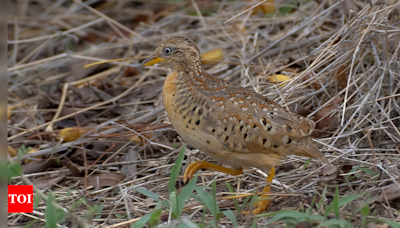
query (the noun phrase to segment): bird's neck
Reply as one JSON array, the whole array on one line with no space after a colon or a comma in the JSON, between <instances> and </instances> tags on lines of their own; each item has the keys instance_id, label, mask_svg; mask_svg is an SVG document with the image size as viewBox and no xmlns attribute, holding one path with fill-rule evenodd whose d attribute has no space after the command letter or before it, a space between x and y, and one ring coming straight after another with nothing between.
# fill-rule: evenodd
<instances>
[{"instance_id":1,"label":"bird's neck","mask_svg":"<svg viewBox=\"0 0 400 228\"><path fill-rule=\"evenodd\" d=\"M201 82L203 82L210 77L203 69L200 58L192 58L188 59L185 59L187 60L183 63L170 68L170 73L174 72L178 72L177 79L184 81Z\"/></svg>"}]
</instances>

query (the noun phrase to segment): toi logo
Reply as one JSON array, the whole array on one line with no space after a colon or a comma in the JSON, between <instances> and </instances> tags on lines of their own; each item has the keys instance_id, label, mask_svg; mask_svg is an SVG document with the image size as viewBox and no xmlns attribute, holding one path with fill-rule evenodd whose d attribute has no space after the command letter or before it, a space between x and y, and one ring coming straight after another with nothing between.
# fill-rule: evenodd
<instances>
[{"instance_id":1,"label":"toi logo","mask_svg":"<svg viewBox=\"0 0 400 228\"><path fill-rule=\"evenodd\" d=\"M8 185L8 213L32 213L33 211L33 186L31 185Z\"/></svg>"}]
</instances>

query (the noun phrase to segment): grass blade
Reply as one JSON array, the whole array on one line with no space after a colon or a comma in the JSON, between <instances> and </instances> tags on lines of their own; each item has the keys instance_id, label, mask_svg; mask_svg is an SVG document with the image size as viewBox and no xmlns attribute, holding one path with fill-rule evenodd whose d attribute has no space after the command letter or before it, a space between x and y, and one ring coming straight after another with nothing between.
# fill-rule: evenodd
<instances>
[{"instance_id":1,"label":"grass blade","mask_svg":"<svg viewBox=\"0 0 400 228\"><path fill-rule=\"evenodd\" d=\"M187 200L191 197L196 186L198 175L196 174L194 178L192 178L189 182L183 189L179 195L178 200L178 213L181 214L183 210L186 200Z\"/></svg>"},{"instance_id":2,"label":"grass blade","mask_svg":"<svg viewBox=\"0 0 400 228\"><path fill-rule=\"evenodd\" d=\"M236 217L232 211L230 210L226 210L221 212L223 213L223 214L230 219L233 224L233 225L235 228L239 226L238 225L237 222Z\"/></svg>"},{"instance_id":3,"label":"grass blade","mask_svg":"<svg viewBox=\"0 0 400 228\"><path fill-rule=\"evenodd\" d=\"M175 190L175 186L177 178L178 178L184 156L185 148L186 150L186 146L185 144L182 148L182 149L171 171L169 183L168 188L170 194Z\"/></svg>"},{"instance_id":4,"label":"grass blade","mask_svg":"<svg viewBox=\"0 0 400 228\"><path fill-rule=\"evenodd\" d=\"M160 202L160 199L158 194L154 193L143 188L139 188L133 187L133 189L134 189L140 193L155 200L156 202Z\"/></svg>"},{"instance_id":5,"label":"grass blade","mask_svg":"<svg viewBox=\"0 0 400 228\"><path fill-rule=\"evenodd\" d=\"M341 198L338 200L338 204L339 208L352 201L364 195L367 192L365 192L354 195L348 196ZM324 215L325 217L329 216L327 215L334 210L334 203L333 203L327 207Z\"/></svg>"},{"instance_id":6,"label":"grass blade","mask_svg":"<svg viewBox=\"0 0 400 228\"><path fill-rule=\"evenodd\" d=\"M201 188L197 187L196 186L196 191L198 194L201 200L214 216L215 218L219 212L219 208L214 205L216 205L215 201L216 201L214 197L209 193Z\"/></svg>"}]
</instances>

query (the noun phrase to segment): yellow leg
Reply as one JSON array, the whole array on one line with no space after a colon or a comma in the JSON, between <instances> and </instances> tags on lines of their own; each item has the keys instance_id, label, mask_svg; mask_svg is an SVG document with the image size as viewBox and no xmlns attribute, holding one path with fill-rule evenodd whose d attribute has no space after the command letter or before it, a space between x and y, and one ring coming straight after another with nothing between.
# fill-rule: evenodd
<instances>
[{"instance_id":1,"label":"yellow leg","mask_svg":"<svg viewBox=\"0 0 400 228\"><path fill-rule=\"evenodd\" d=\"M267 209L267 207L271 205L271 200L266 199L269 198L267 195L262 195L259 197L259 201L257 203L257 208L252 211L253 214L259 214ZM262 192L265 193L269 193L270 191L271 186L273 178L275 174L275 169L276 168L272 167L269 172L266 182L270 184L264 188ZM249 214L249 212L242 212L245 214Z\"/></svg>"},{"instance_id":2,"label":"yellow leg","mask_svg":"<svg viewBox=\"0 0 400 228\"><path fill-rule=\"evenodd\" d=\"M187 182L188 179L193 177L194 174L197 170L202 169L207 169L222 172L231 175L239 175L243 173L243 169L235 170L231 169L221 166L213 164L208 162L202 161L197 161L192 163L186 168L186 169L184 173L184 182Z\"/></svg>"},{"instance_id":3,"label":"yellow leg","mask_svg":"<svg viewBox=\"0 0 400 228\"><path fill-rule=\"evenodd\" d=\"M270 198L266 195L261 195L259 198L260 201L258 203L257 208L253 210L253 214L258 214L266 210L268 206L269 206L273 203L272 202L271 200L267 200L264 198ZM269 193L270 191L271 186L275 173L275 169L276 168L272 167L269 172L266 182L270 184L269 185L265 187L264 186L263 193Z\"/></svg>"}]
</instances>

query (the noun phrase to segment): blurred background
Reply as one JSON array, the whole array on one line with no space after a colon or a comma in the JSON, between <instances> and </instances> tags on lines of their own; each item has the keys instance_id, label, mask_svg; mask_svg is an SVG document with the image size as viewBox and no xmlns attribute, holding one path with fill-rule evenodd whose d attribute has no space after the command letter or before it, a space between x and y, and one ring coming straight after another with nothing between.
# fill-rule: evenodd
<instances>
[{"instance_id":1,"label":"blurred background","mask_svg":"<svg viewBox=\"0 0 400 228\"><path fill-rule=\"evenodd\" d=\"M79 0L8 0L7 33L7 86L8 184L34 184L36 194L33 214L8 214L8 226L29 227L112 227L157 227L258 227L335 227L329 224L346 224L341 227L394 227L399 223L400 195L399 175L400 133L400 43L399 22L400 5L398 1L326 0L204 0L200 1L168 0L88 0L83 2ZM171 126L162 105L162 87L168 69L158 66L141 68L140 64L164 38L176 35L187 36L201 49L203 67L208 73L257 92L290 110L315 120L314 140L328 160L339 167L339 173L321 172L320 162L293 156L277 169L277 178L281 183L272 186L274 204L266 212L282 212L247 218L239 212L253 208L254 197L232 200L222 199L226 195L259 191L264 186L264 173L250 168L241 176L231 176L209 171L200 172L197 185L207 187L186 192L181 178L169 176L178 159L179 170L197 159L213 161L189 145L183 148L183 142ZM173 197L184 191L188 198L177 206ZM124 59L90 66L86 64L113 59ZM187 152L182 162L177 158L182 150ZM176 193L167 186L176 186Z\"/></svg>"}]
</instances>

